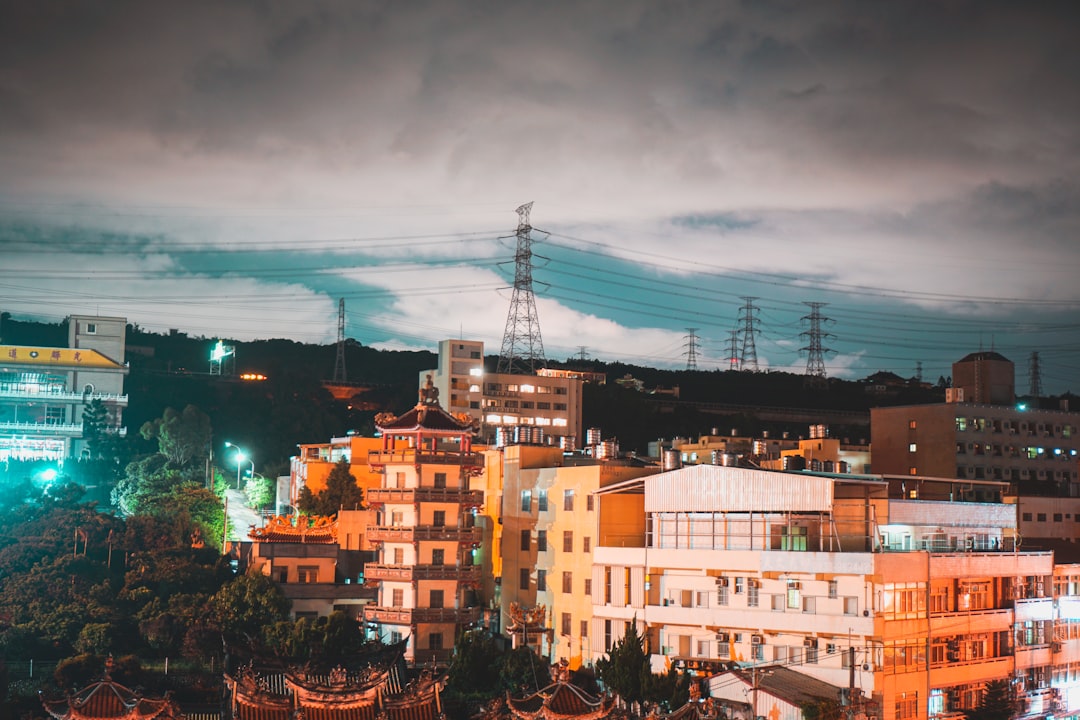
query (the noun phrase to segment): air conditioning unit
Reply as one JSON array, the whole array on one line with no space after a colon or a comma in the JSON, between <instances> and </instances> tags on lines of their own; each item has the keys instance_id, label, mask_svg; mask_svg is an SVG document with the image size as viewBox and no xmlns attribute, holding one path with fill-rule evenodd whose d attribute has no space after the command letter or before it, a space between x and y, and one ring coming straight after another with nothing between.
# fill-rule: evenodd
<instances>
[{"instance_id":1,"label":"air conditioning unit","mask_svg":"<svg viewBox=\"0 0 1080 720\"><path fill-rule=\"evenodd\" d=\"M757 645L764 644L764 639L763 635L757 634L751 635L751 643Z\"/></svg>"},{"instance_id":2,"label":"air conditioning unit","mask_svg":"<svg viewBox=\"0 0 1080 720\"><path fill-rule=\"evenodd\" d=\"M726 577L717 577L715 581L718 587L728 587L729 583L729 579Z\"/></svg>"},{"instance_id":3,"label":"air conditioning unit","mask_svg":"<svg viewBox=\"0 0 1080 720\"><path fill-rule=\"evenodd\" d=\"M818 645L818 639L811 637L806 637L803 641L804 647L817 649Z\"/></svg>"},{"instance_id":4,"label":"air conditioning unit","mask_svg":"<svg viewBox=\"0 0 1080 720\"><path fill-rule=\"evenodd\" d=\"M836 645L834 644L827 644L826 646L826 650L827 654L831 654L836 652Z\"/></svg>"},{"instance_id":5,"label":"air conditioning unit","mask_svg":"<svg viewBox=\"0 0 1080 720\"><path fill-rule=\"evenodd\" d=\"M749 587L756 588L761 588L761 580L754 578L749 578L748 583Z\"/></svg>"},{"instance_id":6,"label":"air conditioning unit","mask_svg":"<svg viewBox=\"0 0 1080 720\"><path fill-rule=\"evenodd\" d=\"M725 632L718 632L716 635L717 642L723 643L727 643L730 641L730 637L729 633Z\"/></svg>"},{"instance_id":7,"label":"air conditioning unit","mask_svg":"<svg viewBox=\"0 0 1080 720\"><path fill-rule=\"evenodd\" d=\"M1062 648L1062 643L1058 642L1054 642L1053 644L1052 642L1052 651L1056 653L1061 652Z\"/></svg>"},{"instance_id":8,"label":"air conditioning unit","mask_svg":"<svg viewBox=\"0 0 1080 720\"><path fill-rule=\"evenodd\" d=\"M801 590L802 585L800 581L788 581L787 585L789 589Z\"/></svg>"}]
</instances>

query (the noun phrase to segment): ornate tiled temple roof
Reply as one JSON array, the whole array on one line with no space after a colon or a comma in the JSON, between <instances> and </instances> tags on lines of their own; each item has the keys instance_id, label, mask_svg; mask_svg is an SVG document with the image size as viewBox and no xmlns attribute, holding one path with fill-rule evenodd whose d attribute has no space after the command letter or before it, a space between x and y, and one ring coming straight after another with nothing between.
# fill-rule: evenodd
<instances>
[{"instance_id":1,"label":"ornate tiled temple roof","mask_svg":"<svg viewBox=\"0 0 1080 720\"><path fill-rule=\"evenodd\" d=\"M596 697L564 680L560 680L526 697L518 699L508 697L506 703L511 716L520 720L559 720L569 718L580 720L597 720L608 717L614 709L614 699L610 697Z\"/></svg>"},{"instance_id":2,"label":"ornate tiled temple roof","mask_svg":"<svg viewBox=\"0 0 1080 720\"><path fill-rule=\"evenodd\" d=\"M293 518L286 516L274 516L269 518L266 525L260 528L252 528L249 532L249 539L258 542L289 543L324 544L333 544L337 542L337 523L329 518L323 517L315 518L309 525L306 517L301 516L299 526L293 524Z\"/></svg>"},{"instance_id":3,"label":"ornate tiled temple roof","mask_svg":"<svg viewBox=\"0 0 1080 720\"><path fill-rule=\"evenodd\" d=\"M108 667L104 679L92 684L73 694L66 695L63 699L48 699L41 697L45 711L55 720L172 720L181 717L178 707L168 696L156 699L145 697L111 680Z\"/></svg>"}]
</instances>

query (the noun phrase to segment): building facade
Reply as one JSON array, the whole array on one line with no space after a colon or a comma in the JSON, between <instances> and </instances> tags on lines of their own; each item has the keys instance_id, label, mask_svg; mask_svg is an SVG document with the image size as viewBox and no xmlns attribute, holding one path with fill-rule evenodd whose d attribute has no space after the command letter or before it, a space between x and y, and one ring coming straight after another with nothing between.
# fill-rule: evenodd
<instances>
[{"instance_id":1,"label":"building facade","mask_svg":"<svg viewBox=\"0 0 1080 720\"><path fill-rule=\"evenodd\" d=\"M68 319L69 343L67 348L13 346L0 346L0 459L62 461L68 458L77 458L90 452L84 432L83 415L91 403L100 402L105 412L101 432L124 436L123 413L128 404L128 397L124 392L124 379L129 369L124 361L126 319L112 317L72 316Z\"/></svg>"},{"instance_id":2,"label":"building facade","mask_svg":"<svg viewBox=\"0 0 1080 720\"><path fill-rule=\"evenodd\" d=\"M608 498L624 494L639 501L645 519L642 537L601 545L594 551L592 653L599 658L623 636L628 623L637 622L658 671L670 663L708 675L724 671L732 660L747 668L781 664L834 686L838 694L851 683L858 691L851 701L861 715L884 718L951 717L976 706L986 680L1028 678L1030 687L1041 688L1053 668L1053 554L1017 550L1014 509L1000 501L1005 485L989 483L979 491L985 501L960 501L958 480L923 480L914 499L904 478L831 476L703 465L667 472L601 490L598 496L602 524ZM1024 716L1041 712L1042 694L1023 692Z\"/></svg>"},{"instance_id":3,"label":"building facade","mask_svg":"<svg viewBox=\"0 0 1080 720\"><path fill-rule=\"evenodd\" d=\"M484 502L483 492L469 489L469 480L483 469L483 455L471 447L474 425L466 418L453 417L441 408L430 384L421 391L421 403L400 417L385 414L376 417L376 426L382 437L382 448L369 453L369 463L382 477L381 487L369 490L366 503L376 511L376 524L367 529L368 540L377 545L377 561L365 566L365 580L378 588L376 605L364 607L364 617L371 635L386 643L405 642L405 657L408 663L445 665L449 661L457 635L481 620L481 565L476 562L484 531L475 525L475 515Z\"/></svg>"}]
</instances>

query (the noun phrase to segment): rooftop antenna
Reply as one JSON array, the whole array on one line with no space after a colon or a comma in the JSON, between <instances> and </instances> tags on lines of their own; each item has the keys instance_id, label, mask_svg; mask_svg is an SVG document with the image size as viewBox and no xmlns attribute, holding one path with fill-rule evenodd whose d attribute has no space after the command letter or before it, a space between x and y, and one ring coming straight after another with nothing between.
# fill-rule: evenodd
<instances>
[{"instance_id":1,"label":"rooftop antenna","mask_svg":"<svg viewBox=\"0 0 1080 720\"><path fill-rule=\"evenodd\" d=\"M515 276L512 297L496 371L502 373L530 374L544 365L544 354L533 289L530 213L533 203L529 202L516 208L519 219L516 235Z\"/></svg>"}]
</instances>

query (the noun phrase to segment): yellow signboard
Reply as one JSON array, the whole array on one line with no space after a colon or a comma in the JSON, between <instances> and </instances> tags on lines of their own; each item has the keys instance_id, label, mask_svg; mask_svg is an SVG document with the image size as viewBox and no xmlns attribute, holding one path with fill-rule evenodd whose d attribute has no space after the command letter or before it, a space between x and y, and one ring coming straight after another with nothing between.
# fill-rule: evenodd
<instances>
[{"instance_id":1,"label":"yellow signboard","mask_svg":"<svg viewBox=\"0 0 1080 720\"><path fill-rule=\"evenodd\" d=\"M75 368L82 367L100 369L124 369L125 367L94 350L61 348L14 346L0 346L0 365L24 365Z\"/></svg>"}]
</instances>

